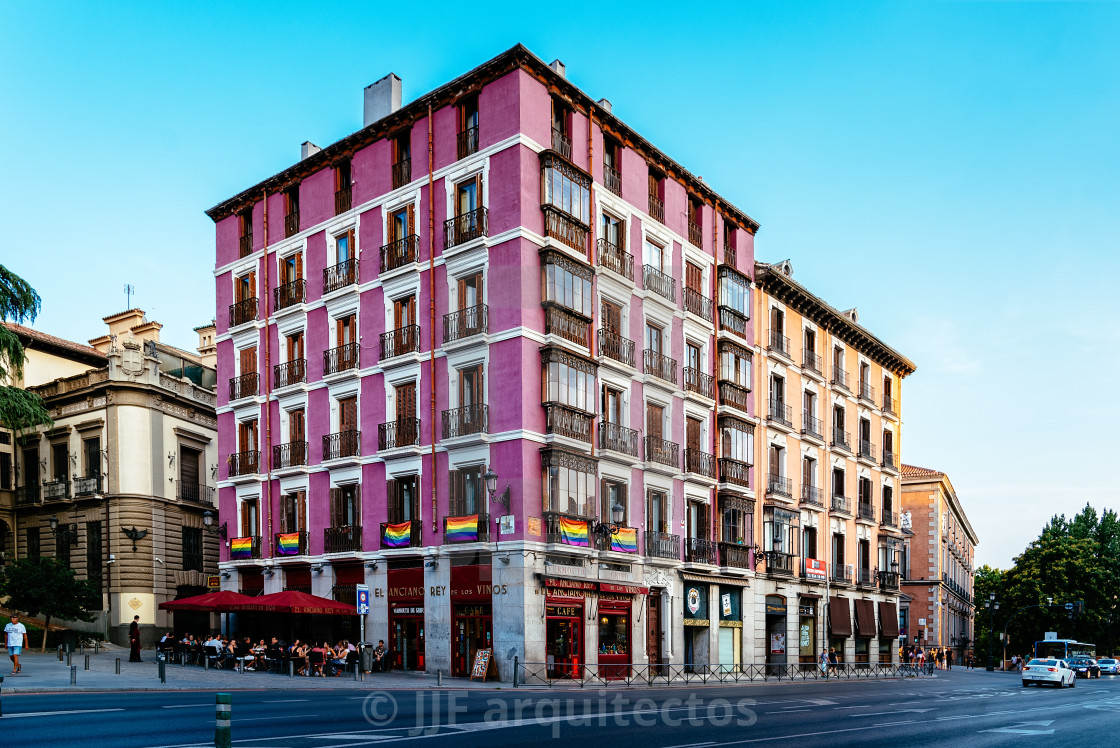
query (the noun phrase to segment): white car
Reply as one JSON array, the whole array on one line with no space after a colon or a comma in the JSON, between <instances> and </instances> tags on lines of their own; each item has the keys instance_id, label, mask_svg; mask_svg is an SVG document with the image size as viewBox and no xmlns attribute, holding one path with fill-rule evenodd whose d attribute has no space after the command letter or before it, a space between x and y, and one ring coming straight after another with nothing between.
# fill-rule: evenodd
<instances>
[{"instance_id":1,"label":"white car","mask_svg":"<svg viewBox=\"0 0 1120 748\"><path fill-rule=\"evenodd\" d=\"M1120 660L1109 658L1102 658L1097 661L1100 668L1100 674L1120 674Z\"/></svg>"},{"instance_id":2,"label":"white car","mask_svg":"<svg viewBox=\"0 0 1120 748\"><path fill-rule=\"evenodd\" d=\"M1046 684L1056 685L1061 688L1068 687L1076 687L1076 674L1070 667L1066 661L1058 659L1032 659L1022 668L1022 683L1023 687L1033 684L1039 685Z\"/></svg>"}]
</instances>

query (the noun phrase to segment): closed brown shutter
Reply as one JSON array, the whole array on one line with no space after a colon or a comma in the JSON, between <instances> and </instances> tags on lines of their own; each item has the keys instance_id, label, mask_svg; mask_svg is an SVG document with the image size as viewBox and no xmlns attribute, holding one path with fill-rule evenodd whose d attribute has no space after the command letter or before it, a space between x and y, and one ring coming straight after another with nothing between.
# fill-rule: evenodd
<instances>
[{"instance_id":1,"label":"closed brown shutter","mask_svg":"<svg viewBox=\"0 0 1120 748\"><path fill-rule=\"evenodd\" d=\"M416 387L415 383L408 383L397 386L396 391L396 417L398 422L408 419L415 418L416 412Z\"/></svg>"},{"instance_id":2,"label":"closed brown shutter","mask_svg":"<svg viewBox=\"0 0 1120 748\"><path fill-rule=\"evenodd\" d=\"M646 422L647 435L658 439L662 439L663 429L663 407L647 402L647 417Z\"/></svg>"},{"instance_id":3,"label":"closed brown shutter","mask_svg":"<svg viewBox=\"0 0 1120 748\"><path fill-rule=\"evenodd\" d=\"M701 450L701 436L702 422L698 419L688 417L686 424L686 447L690 449Z\"/></svg>"},{"instance_id":4,"label":"closed brown shutter","mask_svg":"<svg viewBox=\"0 0 1120 748\"><path fill-rule=\"evenodd\" d=\"M305 425L304 412L302 409L294 410L289 413L289 437L291 442L301 442L305 440Z\"/></svg>"},{"instance_id":5,"label":"closed brown shutter","mask_svg":"<svg viewBox=\"0 0 1120 748\"><path fill-rule=\"evenodd\" d=\"M703 292L703 272L700 267L690 262L686 263L685 287L702 294Z\"/></svg>"},{"instance_id":6,"label":"closed brown shutter","mask_svg":"<svg viewBox=\"0 0 1120 748\"><path fill-rule=\"evenodd\" d=\"M895 603L883 601L878 603L879 611L879 615L880 633L883 638L896 638L900 635L898 615Z\"/></svg>"},{"instance_id":7,"label":"closed brown shutter","mask_svg":"<svg viewBox=\"0 0 1120 748\"><path fill-rule=\"evenodd\" d=\"M612 333L619 334L621 330L621 308L617 305L611 302L604 300L601 304L601 320L604 330Z\"/></svg>"},{"instance_id":8,"label":"closed brown shutter","mask_svg":"<svg viewBox=\"0 0 1120 748\"><path fill-rule=\"evenodd\" d=\"M344 432L357 430L357 404L356 397L347 397L339 400L339 415L340 431Z\"/></svg>"},{"instance_id":9,"label":"closed brown shutter","mask_svg":"<svg viewBox=\"0 0 1120 748\"><path fill-rule=\"evenodd\" d=\"M847 637L852 635L852 629L850 609L848 599L839 597L832 597L829 601L829 627L831 635L837 637Z\"/></svg>"},{"instance_id":10,"label":"closed brown shutter","mask_svg":"<svg viewBox=\"0 0 1120 748\"><path fill-rule=\"evenodd\" d=\"M251 374L257 372L257 350L255 346L240 350L240 371L241 375Z\"/></svg>"}]
</instances>

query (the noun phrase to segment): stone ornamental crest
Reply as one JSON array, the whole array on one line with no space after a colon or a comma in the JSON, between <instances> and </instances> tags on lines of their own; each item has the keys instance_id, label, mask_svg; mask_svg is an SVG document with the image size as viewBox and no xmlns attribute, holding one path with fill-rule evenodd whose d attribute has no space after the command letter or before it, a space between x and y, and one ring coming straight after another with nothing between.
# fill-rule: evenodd
<instances>
[{"instance_id":1,"label":"stone ornamental crest","mask_svg":"<svg viewBox=\"0 0 1120 748\"><path fill-rule=\"evenodd\" d=\"M128 606L135 611L142 607L143 605L142 601L134 597L128 601Z\"/></svg>"},{"instance_id":2,"label":"stone ornamental crest","mask_svg":"<svg viewBox=\"0 0 1120 748\"><path fill-rule=\"evenodd\" d=\"M125 375L134 378L138 377L143 371L144 367L143 360L143 355L138 345L133 341L126 341L124 344L124 349L122 353L122 370Z\"/></svg>"}]
</instances>

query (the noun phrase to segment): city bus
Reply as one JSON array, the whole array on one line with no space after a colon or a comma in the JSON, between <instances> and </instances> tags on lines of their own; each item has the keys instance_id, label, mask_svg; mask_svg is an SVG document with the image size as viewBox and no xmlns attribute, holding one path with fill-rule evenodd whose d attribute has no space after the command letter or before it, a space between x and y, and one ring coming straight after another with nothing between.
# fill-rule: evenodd
<instances>
[{"instance_id":1,"label":"city bus","mask_svg":"<svg viewBox=\"0 0 1120 748\"><path fill-rule=\"evenodd\" d=\"M1095 645L1068 639L1049 639L1035 642L1034 657L1039 658L1050 658L1067 660L1077 656L1086 656L1095 659L1096 655Z\"/></svg>"}]
</instances>

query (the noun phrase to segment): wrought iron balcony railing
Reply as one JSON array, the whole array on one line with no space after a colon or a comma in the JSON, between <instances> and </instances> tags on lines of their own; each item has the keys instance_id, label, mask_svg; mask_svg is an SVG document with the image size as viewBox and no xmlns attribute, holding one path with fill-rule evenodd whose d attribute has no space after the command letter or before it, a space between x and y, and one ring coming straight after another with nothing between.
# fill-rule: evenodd
<instances>
[{"instance_id":1,"label":"wrought iron balcony railing","mask_svg":"<svg viewBox=\"0 0 1120 748\"><path fill-rule=\"evenodd\" d=\"M398 420L383 423L378 426L378 450L387 450L402 447L420 445L420 418L405 418Z\"/></svg>"},{"instance_id":2,"label":"wrought iron balcony railing","mask_svg":"<svg viewBox=\"0 0 1120 748\"><path fill-rule=\"evenodd\" d=\"M444 315L444 344L464 339L488 332L488 307L485 303L465 308Z\"/></svg>"},{"instance_id":3,"label":"wrought iron balcony railing","mask_svg":"<svg viewBox=\"0 0 1120 748\"><path fill-rule=\"evenodd\" d=\"M324 528L324 553L356 552L363 550L362 535L362 525L353 524Z\"/></svg>"},{"instance_id":4,"label":"wrought iron balcony railing","mask_svg":"<svg viewBox=\"0 0 1120 748\"><path fill-rule=\"evenodd\" d=\"M249 558L254 559L260 559L262 556L262 536L256 535L258 536L245 536L239 539L242 540L246 538L250 540Z\"/></svg>"},{"instance_id":5,"label":"wrought iron balcony railing","mask_svg":"<svg viewBox=\"0 0 1120 748\"><path fill-rule=\"evenodd\" d=\"M782 424L789 428L792 428L792 406L780 400L775 399L771 399L769 403L769 420L775 422Z\"/></svg>"},{"instance_id":6,"label":"wrought iron balcony railing","mask_svg":"<svg viewBox=\"0 0 1120 748\"><path fill-rule=\"evenodd\" d=\"M308 535L307 531L297 531L290 533L274 533L274 548L280 549L280 535L290 536L295 534L297 542L293 553L291 549L286 549L282 555L294 555L303 556L308 555Z\"/></svg>"},{"instance_id":7,"label":"wrought iron balcony railing","mask_svg":"<svg viewBox=\"0 0 1120 748\"><path fill-rule=\"evenodd\" d=\"M861 438L858 442L858 456L864 458L874 461L876 458L876 447L872 442Z\"/></svg>"},{"instance_id":8,"label":"wrought iron balcony railing","mask_svg":"<svg viewBox=\"0 0 1120 748\"><path fill-rule=\"evenodd\" d=\"M857 576L857 585L864 587L873 587L876 583L876 576L870 568L859 568Z\"/></svg>"},{"instance_id":9,"label":"wrought iron balcony railing","mask_svg":"<svg viewBox=\"0 0 1120 748\"><path fill-rule=\"evenodd\" d=\"M882 467L889 470L898 471L898 466L897 459L893 452L884 450L882 461Z\"/></svg>"},{"instance_id":10,"label":"wrought iron balcony railing","mask_svg":"<svg viewBox=\"0 0 1120 748\"><path fill-rule=\"evenodd\" d=\"M685 287L683 293L683 304L685 311L692 313L700 317L709 322L713 321L713 303L711 299L702 295L698 290Z\"/></svg>"},{"instance_id":11,"label":"wrought iron balcony railing","mask_svg":"<svg viewBox=\"0 0 1120 748\"><path fill-rule=\"evenodd\" d=\"M335 191L335 214L337 215L349 211L352 206L352 186L347 186Z\"/></svg>"},{"instance_id":12,"label":"wrought iron balcony railing","mask_svg":"<svg viewBox=\"0 0 1120 748\"><path fill-rule=\"evenodd\" d=\"M719 478L720 482L741 486L746 488L750 488L750 465L745 462L729 458L721 458L718 460L719 470Z\"/></svg>"},{"instance_id":13,"label":"wrought iron balcony railing","mask_svg":"<svg viewBox=\"0 0 1120 748\"><path fill-rule=\"evenodd\" d=\"M851 441L849 433L839 428L832 428L832 438L831 443L833 447L842 449L850 453L851 451Z\"/></svg>"},{"instance_id":14,"label":"wrought iron balcony railing","mask_svg":"<svg viewBox=\"0 0 1120 748\"><path fill-rule=\"evenodd\" d=\"M589 536L596 520L591 517L587 507L570 507L571 511L565 512L545 511L543 514L546 542L551 543L570 544L572 538L563 531L561 520L566 520L587 523Z\"/></svg>"},{"instance_id":15,"label":"wrought iron balcony railing","mask_svg":"<svg viewBox=\"0 0 1120 748\"><path fill-rule=\"evenodd\" d=\"M588 227L564 211L550 204L542 204L542 209L544 216L544 233L546 237L552 237L569 247L581 253L586 251Z\"/></svg>"},{"instance_id":16,"label":"wrought iron balcony railing","mask_svg":"<svg viewBox=\"0 0 1120 748\"><path fill-rule=\"evenodd\" d=\"M273 446L273 467L276 469L285 469L299 466L303 466L307 464L307 441L294 441L288 443Z\"/></svg>"},{"instance_id":17,"label":"wrought iron balcony railing","mask_svg":"<svg viewBox=\"0 0 1120 748\"><path fill-rule=\"evenodd\" d=\"M229 475L232 477L259 473L260 463L260 450L250 450L237 453L234 453L229 456Z\"/></svg>"},{"instance_id":18,"label":"wrought iron balcony railing","mask_svg":"<svg viewBox=\"0 0 1120 748\"><path fill-rule=\"evenodd\" d=\"M781 355L786 358L790 358L790 342L788 337L775 330L771 330L769 336L768 350L774 353Z\"/></svg>"},{"instance_id":19,"label":"wrought iron balcony railing","mask_svg":"<svg viewBox=\"0 0 1120 748\"><path fill-rule=\"evenodd\" d=\"M572 157L572 143L571 138L558 129L553 127L551 141L552 149L570 161Z\"/></svg>"},{"instance_id":20,"label":"wrought iron balcony railing","mask_svg":"<svg viewBox=\"0 0 1120 748\"><path fill-rule=\"evenodd\" d=\"M651 462L679 469L680 464L678 444L667 440L652 436L645 436L645 461Z\"/></svg>"},{"instance_id":21,"label":"wrought iron balcony railing","mask_svg":"<svg viewBox=\"0 0 1120 748\"><path fill-rule=\"evenodd\" d=\"M881 516L880 525L887 527L894 528L898 527L898 514L888 509L884 508L881 512Z\"/></svg>"},{"instance_id":22,"label":"wrought iron balcony railing","mask_svg":"<svg viewBox=\"0 0 1120 748\"><path fill-rule=\"evenodd\" d=\"M488 405L484 403L479 403L442 411L442 438L447 439L476 434L483 434L488 433Z\"/></svg>"},{"instance_id":23,"label":"wrought iron balcony railing","mask_svg":"<svg viewBox=\"0 0 1120 748\"><path fill-rule=\"evenodd\" d=\"M410 325L380 334L380 357L382 361L401 355L420 352L420 325Z\"/></svg>"},{"instance_id":24,"label":"wrought iron balcony railing","mask_svg":"<svg viewBox=\"0 0 1120 748\"><path fill-rule=\"evenodd\" d=\"M357 430L346 430L322 436L323 444L323 461L360 456L360 438L361 432Z\"/></svg>"},{"instance_id":25,"label":"wrought iron balcony railing","mask_svg":"<svg viewBox=\"0 0 1120 748\"><path fill-rule=\"evenodd\" d=\"M807 435L823 440L823 425L821 420L810 415L808 411L804 411L803 415L801 433Z\"/></svg>"},{"instance_id":26,"label":"wrought iron balcony railing","mask_svg":"<svg viewBox=\"0 0 1120 748\"><path fill-rule=\"evenodd\" d=\"M230 326L232 327L247 323L257 319L258 313L258 301L257 297L251 297L235 303L231 304L229 308Z\"/></svg>"},{"instance_id":27,"label":"wrought iron balcony railing","mask_svg":"<svg viewBox=\"0 0 1120 748\"><path fill-rule=\"evenodd\" d=\"M443 524L444 538L444 542L451 544L469 542L488 542L490 539L490 515L485 513L465 511L461 514L445 516ZM475 526L475 538L448 536L447 528L449 520L458 519L461 517L477 514Z\"/></svg>"},{"instance_id":28,"label":"wrought iron balcony railing","mask_svg":"<svg viewBox=\"0 0 1120 748\"><path fill-rule=\"evenodd\" d=\"M416 262L419 256L419 235L412 234L384 245L380 248L380 272L383 273L403 267Z\"/></svg>"},{"instance_id":29,"label":"wrought iron balcony railing","mask_svg":"<svg viewBox=\"0 0 1120 748\"><path fill-rule=\"evenodd\" d=\"M850 585L853 581L853 568L851 564L846 565L842 563L833 562L830 578L833 583L845 584Z\"/></svg>"},{"instance_id":30,"label":"wrought iron balcony railing","mask_svg":"<svg viewBox=\"0 0 1120 748\"><path fill-rule=\"evenodd\" d=\"M821 507L823 507L823 495L821 490L817 487L810 485L802 485L801 490L801 503Z\"/></svg>"},{"instance_id":31,"label":"wrought iron balcony railing","mask_svg":"<svg viewBox=\"0 0 1120 748\"><path fill-rule=\"evenodd\" d=\"M102 475L90 475L88 476L76 476L73 480L73 489L75 497L89 496L102 493Z\"/></svg>"},{"instance_id":32,"label":"wrought iron balcony railing","mask_svg":"<svg viewBox=\"0 0 1120 748\"><path fill-rule=\"evenodd\" d=\"M546 433L551 433L589 443L591 442L591 430L595 415L558 403L546 401L543 405L546 416Z\"/></svg>"},{"instance_id":33,"label":"wrought iron balcony railing","mask_svg":"<svg viewBox=\"0 0 1120 748\"><path fill-rule=\"evenodd\" d=\"M620 172L609 165L604 164L603 170L604 176L604 183L608 190L617 196L621 196L622 177Z\"/></svg>"},{"instance_id":34,"label":"wrought iron balcony railing","mask_svg":"<svg viewBox=\"0 0 1120 748\"><path fill-rule=\"evenodd\" d=\"M253 251L253 235L251 231L239 237L239 257L242 258L249 256Z\"/></svg>"},{"instance_id":35,"label":"wrought iron balcony railing","mask_svg":"<svg viewBox=\"0 0 1120 748\"><path fill-rule=\"evenodd\" d=\"M884 393L882 407L883 412L892 415L898 415L898 403L897 399L893 399Z\"/></svg>"},{"instance_id":36,"label":"wrought iron balcony railing","mask_svg":"<svg viewBox=\"0 0 1120 748\"><path fill-rule=\"evenodd\" d=\"M259 394L259 374L255 371L236 377L229 378L229 394L230 400L236 400L242 398L255 396Z\"/></svg>"},{"instance_id":37,"label":"wrought iron balcony railing","mask_svg":"<svg viewBox=\"0 0 1120 748\"><path fill-rule=\"evenodd\" d=\"M710 375L698 369L687 367L683 369L684 389L710 399L714 399L714 378Z\"/></svg>"},{"instance_id":38,"label":"wrought iron balcony railing","mask_svg":"<svg viewBox=\"0 0 1120 748\"><path fill-rule=\"evenodd\" d=\"M675 360L656 351L647 349L643 351L644 365L644 372L648 374L673 384L677 384L677 373Z\"/></svg>"},{"instance_id":39,"label":"wrought iron balcony railing","mask_svg":"<svg viewBox=\"0 0 1120 748\"><path fill-rule=\"evenodd\" d=\"M779 476L768 476L767 483L767 494L769 495L790 498L792 495L792 485L789 477Z\"/></svg>"},{"instance_id":40,"label":"wrought iron balcony railing","mask_svg":"<svg viewBox=\"0 0 1120 748\"><path fill-rule=\"evenodd\" d=\"M684 451L684 458L685 472L703 476L714 479L717 477L717 468L715 456L694 448L686 448Z\"/></svg>"},{"instance_id":41,"label":"wrought iron balcony railing","mask_svg":"<svg viewBox=\"0 0 1120 748\"><path fill-rule=\"evenodd\" d=\"M600 328L597 336L598 356L609 358L635 368L635 342L616 333Z\"/></svg>"},{"instance_id":42,"label":"wrought iron balcony railing","mask_svg":"<svg viewBox=\"0 0 1120 748\"><path fill-rule=\"evenodd\" d=\"M718 384L719 400L721 405L730 405L744 412L749 412L750 396L750 391L745 388L728 381L720 381Z\"/></svg>"},{"instance_id":43,"label":"wrought iron balcony railing","mask_svg":"<svg viewBox=\"0 0 1120 748\"><path fill-rule=\"evenodd\" d=\"M347 286L357 284L359 276L359 259L351 259L323 269L324 285L324 294L331 293Z\"/></svg>"},{"instance_id":44,"label":"wrought iron balcony railing","mask_svg":"<svg viewBox=\"0 0 1120 748\"><path fill-rule=\"evenodd\" d=\"M857 517L862 520L875 521L875 512L872 503L863 501L857 501Z\"/></svg>"},{"instance_id":45,"label":"wrought iron balcony railing","mask_svg":"<svg viewBox=\"0 0 1120 748\"><path fill-rule=\"evenodd\" d=\"M900 587L900 576L899 572L879 571L877 573L879 587L885 590L898 590Z\"/></svg>"},{"instance_id":46,"label":"wrought iron balcony railing","mask_svg":"<svg viewBox=\"0 0 1120 748\"><path fill-rule=\"evenodd\" d=\"M859 398L868 402L874 403L876 399L875 394L875 388L869 383L865 381L861 381L859 385Z\"/></svg>"},{"instance_id":47,"label":"wrought iron balcony railing","mask_svg":"<svg viewBox=\"0 0 1120 748\"><path fill-rule=\"evenodd\" d=\"M277 310L281 310L302 303L306 302L306 283L305 279L300 278L274 288L274 305Z\"/></svg>"},{"instance_id":48,"label":"wrought iron balcony railing","mask_svg":"<svg viewBox=\"0 0 1120 748\"><path fill-rule=\"evenodd\" d=\"M648 264L643 266L643 287L647 290L651 291L670 301L675 303L676 299L675 286L675 278Z\"/></svg>"},{"instance_id":49,"label":"wrought iron balcony railing","mask_svg":"<svg viewBox=\"0 0 1120 748\"><path fill-rule=\"evenodd\" d=\"M549 304L545 309L545 334L554 334L588 349L590 341L590 322L585 318L553 304Z\"/></svg>"},{"instance_id":50,"label":"wrought iron balcony railing","mask_svg":"<svg viewBox=\"0 0 1120 748\"><path fill-rule=\"evenodd\" d=\"M285 217L285 237L291 237L300 231L300 215L298 209L289 213Z\"/></svg>"},{"instance_id":51,"label":"wrought iron balcony railing","mask_svg":"<svg viewBox=\"0 0 1120 748\"><path fill-rule=\"evenodd\" d=\"M645 555L650 558L681 559L681 541L680 536L663 532L646 530L645 535Z\"/></svg>"},{"instance_id":52,"label":"wrought iron balcony railing","mask_svg":"<svg viewBox=\"0 0 1120 748\"><path fill-rule=\"evenodd\" d=\"M487 235L487 221L488 215L486 207L480 207L456 216L445 221L445 250L456 246Z\"/></svg>"},{"instance_id":53,"label":"wrought iron balcony railing","mask_svg":"<svg viewBox=\"0 0 1120 748\"><path fill-rule=\"evenodd\" d=\"M688 235L690 243L699 248L703 248L703 234L701 225L695 222L690 218L688 221Z\"/></svg>"},{"instance_id":54,"label":"wrought iron balcony railing","mask_svg":"<svg viewBox=\"0 0 1120 748\"><path fill-rule=\"evenodd\" d=\"M634 277L634 256L621 247L612 243L605 239L601 238L597 241L598 249L598 265L612 271L632 281Z\"/></svg>"},{"instance_id":55,"label":"wrought iron balcony railing","mask_svg":"<svg viewBox=\"0 0 1120 748\"><path fill-rule=\"evenodd\" d=\"M207 485L187 482L180 480L176 480L176 494L179 501L188 501L213 506L214 504L214 488Z\"/></svg>"},{"instance_id":56,"label":"wrought iron balcony railing","mask_svg":"<svg viewBox=\"0 0 1120 748\"><path fill-rule=\"evenodd\" d=\"M718 564L718 559L717 544L713 541L705 538L693 537L686 537L684 540L685 554L685 561L693 563Z\"/></svg>"},{"instance_id":57,"label":"wrought iron balcony railing","mask_svg":"<svg viewBox=\"0 0 1120 748\"><path fill-rule=\"evenodd\" d=\"M324 374L328 375L337 373L347 370L357 368L359 364L359 343L349 343L324 352Z\"/></svg>"},{"instance_id":58,"label":"wrought iron balcony railing","mask_svg":"<svg viewBox=\"0 0 1120 748\"><path fill-rule=\"evenodd\" d=\"M748 545L726 542L718 542L720 565L725 567L745 569L753 569L752 547Z\"/></svg>"},{"instance_id":59,"label":"wrought iron balcony railing","mask_svg":"<svg viewBox=\"0 0 1120 748\"><path fill-rule=\"evenodd\" d=\"M766 570L769 575L790 577L794 576L796 569L796 557L790 554L774 551L765 551L766 566Z\"/></svg>"},{"instance_id":60,"label":"wrought iron balcony railing","mask_svg":"<svg viewBox=\"0 0 1120 748\"><path fill-rule=\"evenodd\" d=\"M639 447L640 435L638 431L611 422L601 421L599 425L599 449L619 452L639 459Z\"/></svg>"},{"instance_id":61,"label":"wrought iron balcony railing","mask_svg":"<svg viewBox=\"0 0 1120 748\"><path fill-rule=\"evenodd\" d=\"M411 158L405 158L392 165L392 183L393 189L397 189L406 185L412 181L411 172Z\"/></svg>"},{"instance_id":62,"label":"wrought iron balcony railing","mask_svg":"<svg viewBox=\"0 0 1120 748\"><path fill-rule=\"evenodd\" d=\"M822 358L812 350L807 348L803 349L802 364L803 368L821 375L823 370Z\"/></svg>"},{"instance_id":63,"label":"wrought iron balcony railing","mask_svg":"<svg viewBox=\"0 0 1120 748\"><path fill-rule=\"evenodd\" d=\"M846 496L840 494L832 493L831 500L830 509L834 512L846 514L851 514L850 503Z\"/></svg>"},{"instance_id":64,"label":"wrought iron balcony railing","mask_svg":"<svg viewBox=\"0 0 1120 748\"><path fill-rule=\"evenodd\" d=\"M648 196L648 202L649 214L651 218L661 223L664 223L664 202L655 193L650 192Z\"/></svg>"},{"instance_id":65,"label":"wrought iron balcony railing","mask_svg":"<svg viewBox=\"0 0 1120 748\"><path fill-rule=\"evenodd\" d=\"M41 503L41 493L39 483L22 486L17 487L15 493L15 502L16 506L27 506Z\"/></svg>"},{"instance_id":66,"label":"wrought iron balcony railing","mask_svg":"<svg viewBox=\"0 0 1120 748\"><path fill-rule=\"evenodd\" d=\"M833 384L846 390L849 390L849 378L847 373L843 368L833 365L831 381Z\"/></svg>"},{"instance_id":67,"label":"wrought iron balcony railing","mask_svg":"<svg viewBox=\"0 0 1120 748\"><path fill-rule=\"evenodd\" d=\"M274 387L279 388L288 386L298 383L306 382L306 359L301 358L274 365Z\"/></svg>"},{"instance_id":68,"label":"wrought iron balcony railing","mask_svg":"<svg viewBox=\"0 0 1120 748\"><path fill-rule=\"evenodd\" d=\"M476 153L479 148L479 130L476 125L459 132L457 136L457 156L460 160Z\"/></svg>"}]
</instances>

